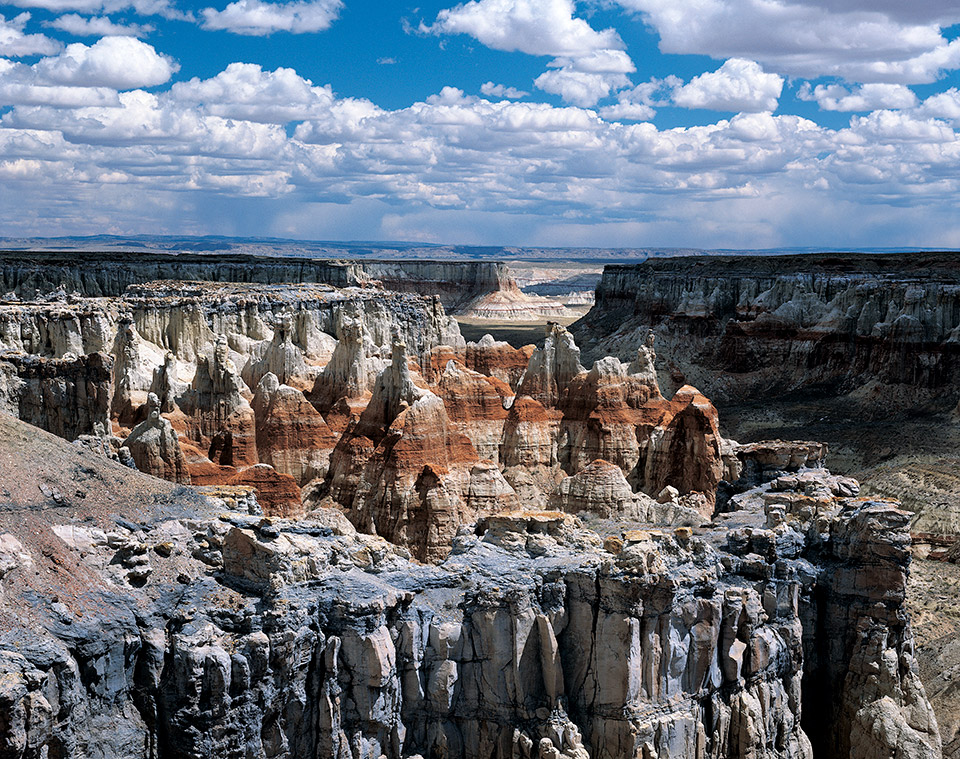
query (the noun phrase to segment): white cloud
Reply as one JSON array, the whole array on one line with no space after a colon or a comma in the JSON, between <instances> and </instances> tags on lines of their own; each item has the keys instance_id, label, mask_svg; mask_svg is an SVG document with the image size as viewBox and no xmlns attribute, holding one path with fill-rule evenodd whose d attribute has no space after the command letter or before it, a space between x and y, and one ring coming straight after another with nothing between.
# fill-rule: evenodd
<instances>
[{"instance_id":1,"label":"white cloud","mask_svg":"<svg viewBox=\"0 0 960 759\"><path fill-rule=\"evenodd\" d=\"M203 28L210 30L224 30L237 34L253 36L265 36L280 31L297 34L314 33L328 29L336 19L342 6L342 0L300 0L284 3L271 3L260 0L236 0L222 10L207 7L201 11Z\"/></svg>"},{"instance_id":2,"label":"white cloud","mask_svg":"<svg viewBox=\"0 0 960 759\"><path fill-rule=\"evenodd\" d=\"M44 24L75 36L122 36L143 37L155 30L152 25L129 24L117 24L107 17L102 16L84 17L77 14L66 14Z\"/></svg>"},{"instance_id":3,"label":"white cloud","mask_svg":"<svg viewBox=\"0 0 960 759\"><path fill-rule=\"evenodd\" d=\"M755 61L733 58L724 62L718 70L697 76L674 92L673 100L676 105L683 107L723 111L748 112L774 111L777 107L784 81L779 75L766 73Z\"/></svg>"},{"instance_id":4,"label":"white cloud","mask_svg":"<svg viewBox=\"0 0 960 759\"><path fill-rule=\"evenodd\" d=\"M899 0L842 0L785 0L776 3L771 0L616 0L622 7L639 12L660 36L660 48L664 53L705 54L717 58L737 57L759 61L769 71L800 77L838 76L850 81L912 84L935 81L941 71L960 67L960 40L947 41L940 29L960 21L960 6L948 0L906 3Z\"/></svg>"},{"instance_id":5,"label":"white cloud","mask_svg":"<svg viewBox=\"0 0 960 759\"><path fill-rule=\"evenodd\" d=\"M22 57L36 55L51 55L57 53L62 47L61 43L42 34L26 34L23 30L31 15L25 12L9 19L0 13L0 56L11 57Z\"/></svg>"},{"instance_id":6,"label":"white cloud","mask_svg":"<svg viewBox=\"0 0 960 759\"><path fill-rule=\"evenodd\" d=\"M324 236L324 229L344 229L340 217L376 236L403 236L404 229L487 242L549 239L562 242L740 245L871 243L881 239L890 244L960 238L960 225L952 210L960 185L960 139L946 119L960 112L956 90L944 92L907 111L878 110L837 131L796 116L746 113L701 126L666 129L642 120L683 86L678 79L653 80L619 91L616 103L599 111L525 101L487 100L451 87L408 107L388 111L366 100L343 98L288 69L265 71L258 65L233 63L215 77L178 82L155 92L71 86L40 72L47 66L0 62L0 98L15 96L0 121L0 203L7 212L0 221L1 230L66 228L99 231L120 224L120 232L156 230L262 234L275 230L270 218L329 220L297 228L296 235Z\"/></svg>"},{"instance_id":7,"label":"white cloud","mask_svg":"<svg viewBox=\"0 0 960 759\"><path fill-rule=\"evenodd\" d=\"M534 83L540 89L560 96L569 102L586 107L592 106L600 99L630 84L626 75L636 70L625 50L625 44L614 29L594 30L586 20L574 17L575 8L573 0L472 0L452 8L441 10L432 26L421 23L420 32L436 34L467 34L493 49L554 58L548 64L549 70L537 78Z\"/></svg>"},{"instance_id":8,"label":"white cloud","mask_svg":"<svg viewBox=\"0 0 960 759\"><path fill-rule=\"evenodd\" d=\"M0 106L15 105L48 105L56 107L72 108L86 106L109 106L119 104L116 91L110 88L98 87L75 87L59 85L52 85L38 77L33 67L0 59Z\"/></svg>"},{"instance_id":9,"label":"white cloud","mask_svg":"<svg viewBox=\"0 0 960 759\"><path fill-rule=\"evenodd\" d=\"M852 89L838 84L828 85L819 85L812 89L806 82L797 93L801 100L816 101L821 109L829 111L871 111L881 109L898 109L915 107L919 101L914 92L904 85L895 84L873 83L864 84Z\"/></svg>"},{"instance_id":10,"label":"white cloud","mask_svg":"<svg viewBox=\"0 0 960 759\"><path fill-rule=\"evenodd\" d=\"M623 90L617 94L617 104L600 108L600 115L605 119L615 121L623 120L644 121L655 118L657 107L670 105L672 93L682 85L683 81L678 77L671 75L663 79L653 78L630 89Z\"/></svg>"},{"instance_id":11,"label":"white cloud","mask_svg":"<svg viewBox=\"0 0 960 759\"><path fill-rule=\"evenodd\" d=\"M179 69L178 65L166 56L159 54L151 45L130 37L104 37L91 46L80 43L71 44L59 55L42 59L32 67L36 76L45 83L83 87L107 87L117 89L128 89L153 86L165 83Z\"/></svg>"},{"instance_id":12,"label":"white cloud","mask_svg":"<svg viewBox=\"0 0 960 759\"><path fill-rule=\"evenodd\" d=\"M203 106L208 113L222 117L277 124L314 117L321 117L330 110L335 98L330 87L314 87L311 82L300 77L293 69L283 68L267 73L257 64L232 63L222 72L213 78L205 80L194 78L186 82L174 83L169 96L178 103L187 106Z\"/></svg>"},{"instance_id":13,"label":"white cloud","mask_svg":"<svg viewBox=\"0 0 960 759\"><path fill-rule=\"evenodd\" d=\"M72 11L86 14L109 13L132 9L141 15L160 15L166 18L177 19L192 19L191 15L178 10L167 0L9 0L10 4L26 8L38 8L57 13Z\"/></svg>"},{"instance_id":14,"label":"white cloud","mask_svg":"<svg viewBox=\"0 0 960 759\"><path fill-rule=\"evenodd\" d=\"M920 111L929 116L949 120L960 126L960 90L955 87L929 97L922 103Z\"/></svg>"},{"instance_id":15,"label":"white cloud","mask_svg":"<svg viewBox=\"0 0 960 759\"><path fill-rule=\"evenodd\" d=\"M466 34L473 37L489 48L510 52L519 51L530 55L579 58L600 50L624 48L623 42L613 28L597 32L585 20L573 17L575 8L572 0L472 0L453 8L440 11L434 24L430 26L421 25L422 30L429 33Z\"/></svg>"},{"instance_id":16,"label":"white cloud","mask_svg":"<svg viewBox=\"0 0 960 759\"><path fill-rule=\"evenodd\" d=\"M501 84L496 84L490 80L481 85L481 93L487 96L511 99L520 99L529 96L530 93L519 89Z\"/></svg>"}]
</instances>

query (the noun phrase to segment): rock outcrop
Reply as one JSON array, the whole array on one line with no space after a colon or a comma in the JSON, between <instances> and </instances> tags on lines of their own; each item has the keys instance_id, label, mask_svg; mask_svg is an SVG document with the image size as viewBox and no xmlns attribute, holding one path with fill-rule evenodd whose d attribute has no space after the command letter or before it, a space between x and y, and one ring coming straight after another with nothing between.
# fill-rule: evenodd
<instances>
[{"instance_id":1,"label":"rock outcrop","mask_svg":"<svg viewBox=\"0 0 960 759\"><path fill-rule=\"evenodd\" d=\"M0 410L69 440L88 434L106 435L110 429L110 414L113 391L113 358L104 352L54 359L11 352L0 354Z\"/></svg>"},{"instance_id":2,"label":"rock outcrop","mask_svg":"<svg viewBox=\"0 0 960 759\"><path fill-rule=\"evenodd\" d=\"M291 476L300 487L312 480L325 477L329 467L329 460L338 438L321 415L297 389L281 384L274 374L268 373L259 381L252 405L256 423L256 441L258 456L261 462L270 465L279 472Z\"/></svg>"},{"instance_id":3,"label":"rock outcrop","mask_svg":"<svg viewBox=\"0 0 960 759\"><path fill-rule=\"evenodd\" d=\"M189 390L178 403L185 415L186 437L209 452L208 457L221 465L238 467L251 466L258 463L254 414L246 397L250 392L243 382L235 365L229 358L227 340L221 335L211 355L200 357L195 377Z\"/></svg>"},{"instance_id":4,"label":"rock outcrop","mask_svg":"<svg viewBox=\"0 0 960 759\"><path fill-rule=\"evenodd\" d=\"M164 479L183 484L190 484L191 480L186 461L179 444L178 436L171 423L160 415L161 403L158 397L150 393L146 403L146 419L134 428L123 444L128 450L139 471Z\"/></svg>"},{"instance_id":5,"label":"rock outcrop","mask_svg":"<svg viewBox=\"0 0 960 759\"><path fill-rule=\"evenodd\" d=\"M715 400L769 399L814 386L828 393L864 392L864 410L901 406L906 411L940 395L955 399L960 391L956 380L960 349L960 268L951 254L914 253L898 255L848 254L783 256L687 257L652 259L638 265L608 265L597 289L596 305L573 329L591 359L607 355L628 357L652 328L658 335L664 377L675 385L693 382Z\"/></svg>"},{"instance_id":6,"label":"rock outcrop","mask_svg":"<svg viewBox=\"0 0 960 759\"><path fill-rule=\"evenodd\" d=\"M0 744L11 758L87 755L90 746L115 759L143 757L145 745L181 756L317 756L359 759L530 757L808 758L826 756L940 758L936 723L917 676L904 596L909 540L905 517L892 503L841 497L817 501L783 483L762 485L736 497L738 509L720 518L721 528L624 532L605 541L566 513L498 512L457 537L450 557L436 566L422 566L382 538L333 529L327 516L285 521L224 510L229 498L178 502L172 491L157 492L163 507L118 497L107 512L89 507L85 515L40 508L17 496L26 511L0 515ZM90 469L113 473L121 467L53 439L43 441L45 456L90 456ZM821 492L836 490L834 478L822 471L811 474ZM128 484L158 482L131 471ZM69 472L48 486L64 489Z\"/></svg>"},{"instance_id":7,"label":"rock outcrop","mask_svg":"<svg viewBox=\"0 0 960 759\"><path fill-rule=\"evenodd\" d=\"M349 509L351 519L362 531L375 533L409 548L415 557L426 560L439 558L447 553L451 539L461 523L471 521L477 515L467 513L465 495L469 490L471 469L479 460L476 449L468 438L454 429L441 398L415 382L409 368L405 344L394 342L392 362L378 377L369 402L359 419L344 434L331 457L330 481L335 500Z\"/></svg>"}]
</instances>

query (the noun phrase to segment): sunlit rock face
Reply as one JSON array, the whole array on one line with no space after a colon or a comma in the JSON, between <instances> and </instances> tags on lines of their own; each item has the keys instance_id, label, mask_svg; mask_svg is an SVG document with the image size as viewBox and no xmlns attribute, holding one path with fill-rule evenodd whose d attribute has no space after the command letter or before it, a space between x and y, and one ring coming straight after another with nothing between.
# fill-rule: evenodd
<instances>
[{"instance_id":1,"label":"sunlit rock face","mask_svg":"<svg viewBox=\"0 0 960 759\"><path fill-rule=\"evenodd\" d=\"M262 463L269 464L279 472L291 476L300 487L315 479L325 477L329 466L329 460L338 438L317 410L311 405L300 391L281 383L274 374L268 373L260 380L251 406L256 420L256 441L258 456Z\"/></svg>"},{"instance_id":2,"label":"sunlit rock face","mask_svg":"<svg viewBox=\"0 0 960 759\"><path fill-rule=\"evenodd\" d=\"M356 270L348 287L152 281L96 303L22 304L1 318L3 345L38 346L38 354L0 353L0 402L77 445L2 414L0 422L0 755L21 759L97 755L122 758L149 755L363 759L610 758L812 759L823 756L940 758L937 723L919 680L904 600L910 559L907 515L891 502L860 498L857 482L824 469L824 445L772 440L743 447L720 436L717 409L692 385L662 394L656 368L666 351L645 330L623 355L585 360L571 332L550 324L540 348L513 349L489 338L466 346L438 299L391 293L372 282L372 270ZM422 288L446 269L384 266L376 274ZM94 283L111 287L124 276L118 268ZM720 480L726 480L720 514L714 506Z\"/></svg>"}]
</instances>

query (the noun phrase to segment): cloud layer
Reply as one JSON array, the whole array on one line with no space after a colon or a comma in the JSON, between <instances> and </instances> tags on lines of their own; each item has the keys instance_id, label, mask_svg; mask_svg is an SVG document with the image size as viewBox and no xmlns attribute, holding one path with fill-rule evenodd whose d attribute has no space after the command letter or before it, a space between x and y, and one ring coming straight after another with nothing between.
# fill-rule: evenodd
<instances>
[{"instance_id":1,"label":"cloud layer","mask_svg":"<svg viewBox=\"0 0 960 759\"><path fill-rule=\"evenodd\" d=\"M960 49L942 33L958 12L945 0L916 5L860 0L618 0L623 24L649 24L665 52L713 56L681 74L652 75L643 51L627 46L628 36L572 0L473 0L443 9L408 35L409 43L440 51L454 36L527 62L524 77L507 70L451 72L449 82L388 109L359 91L339 93L323 78L308 79L294 66L230 60L200 76L164 51L170 29L187 28L213 39L276 35L277 51L295 34L335 34L351 0L237 1L191 15L168 0L16 0L26 10L0 16L0 201L5 209L0 234L80 232L216 232L311 237L439 239L489 243L746 246L862 243L960 245L960 224L954 208L960 183L960 95L955 80L923 85L960 68ZM400 49L368 52L378 74L417 77ZM248 41L251 50L275 40Z\"/></svg>"}]
</instances>

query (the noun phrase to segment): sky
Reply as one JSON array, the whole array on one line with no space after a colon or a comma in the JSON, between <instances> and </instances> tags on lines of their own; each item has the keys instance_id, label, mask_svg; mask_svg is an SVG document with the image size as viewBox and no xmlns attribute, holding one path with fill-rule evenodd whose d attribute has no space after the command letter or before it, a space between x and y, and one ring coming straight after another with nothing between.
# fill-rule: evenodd
<instances>
[{"instance_id":1,"label":"sky","mask_svg":"<svg viewBox=\"0 0 960 759\"><path fill-rule=\"evenodd\" d=\"M313 239L544 246L758 248L799 246L960 248L960 2L947 0L481 0L409 3L386 0L207 0L0 0L0 236L205 234Z\"/></svg>"}]
</instances>

